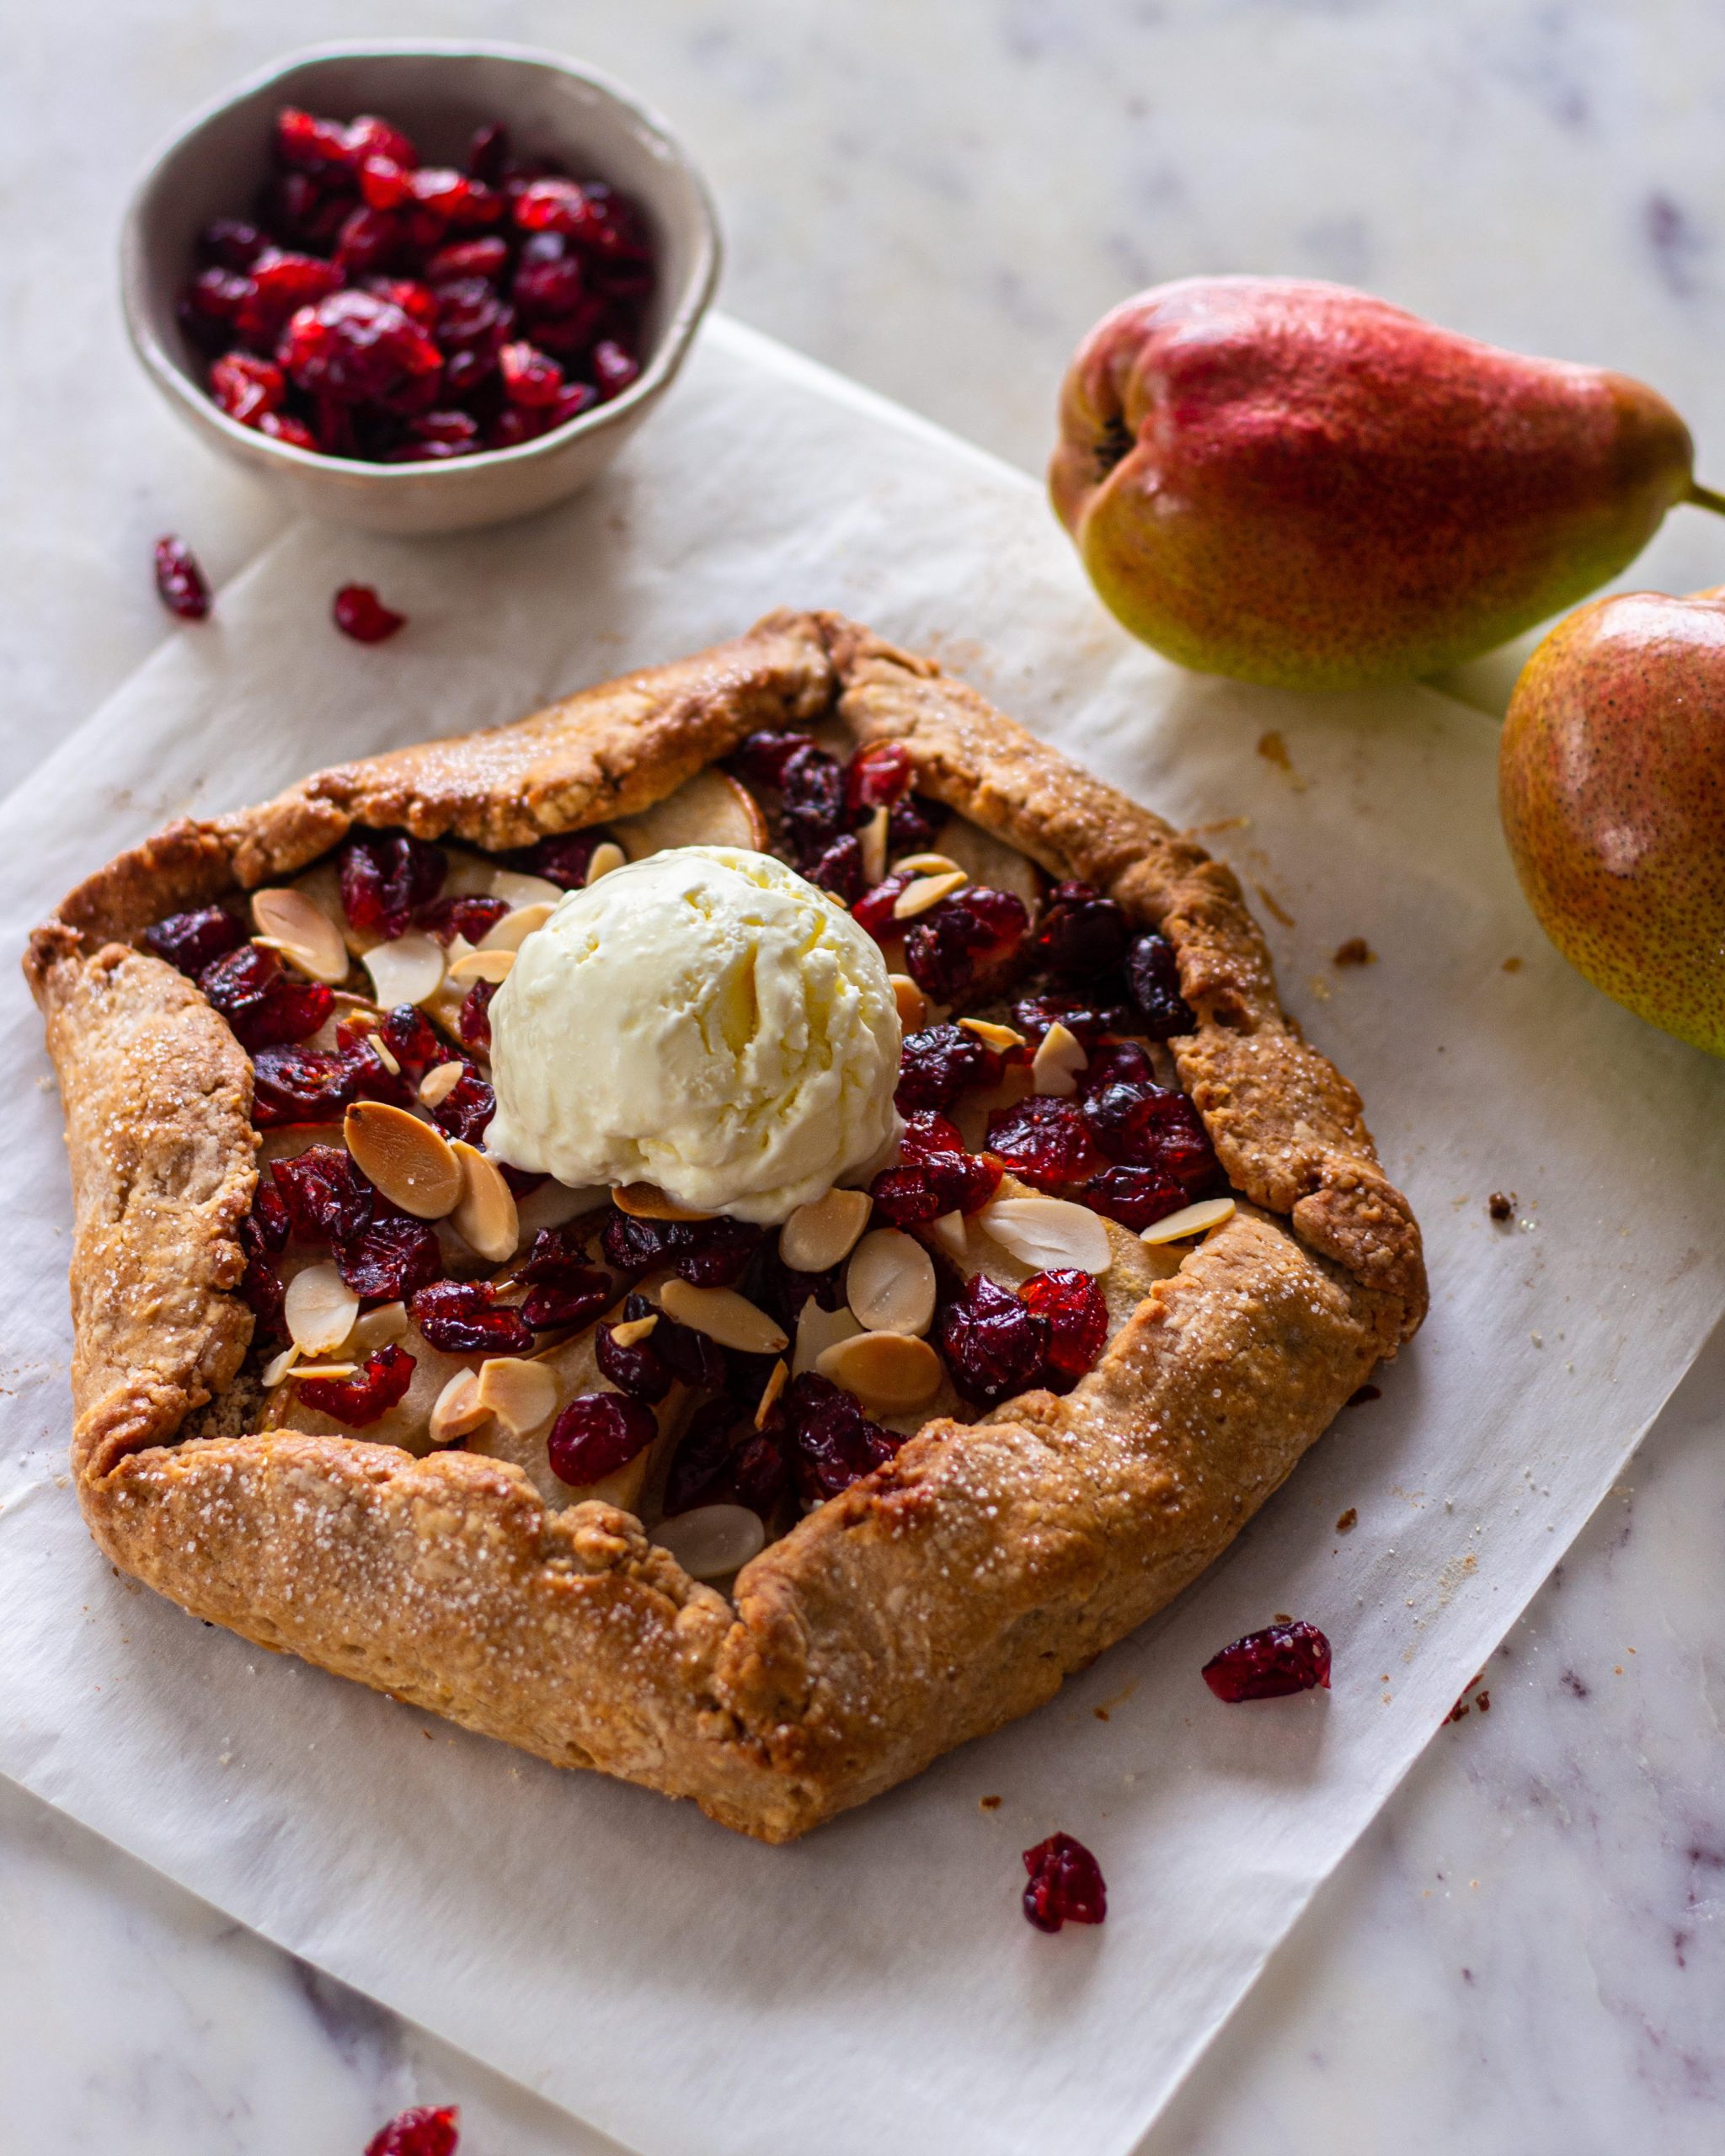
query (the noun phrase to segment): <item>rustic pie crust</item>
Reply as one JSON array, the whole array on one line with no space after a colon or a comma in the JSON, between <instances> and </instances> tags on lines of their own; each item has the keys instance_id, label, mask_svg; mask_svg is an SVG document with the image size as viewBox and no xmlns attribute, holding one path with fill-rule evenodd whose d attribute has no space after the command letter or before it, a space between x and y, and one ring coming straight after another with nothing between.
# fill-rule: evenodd
<instances>
[{"instance_id":1,"label":"rustic pie crust","mask_svg":"<svg viewBox=\"0 0 1725 2156\"><path fill-rule=\"evenodd\" d=\"M718 1822L782 1843L1049 1700L1064 1678L1171 1600L1231 1540L1373 1369L1418 1329L1427 1299L1418 1225L1380 1168L1355 1091L1280 1010L1266 949L1231 874L1188 840L1004 718L965 684L841 617L784 611L725 645L583 691L514 725L334 767L250 810L170 825L80 885L33 937L27 965L62 1088L76 1202L72 1465L90 1531L111 1560L197 1615L542 1756L692 1799ZM235 1291L245 1261L236 1235L258 1182L250 1059L191 980L139 946L149 923L297 873L362 825L500 851L648 808L758 728L839 724L860 741L902 741L919 790L1016 847L1055 878L1083 878L1171 942L1196 1029L1168 1046L1240 1203L1226 1224L1139 1281L1097 1364L1066 1395L1024 1393L972 1422L932 1418L887 1465L809 1513L740 1570L729 1594L692 1579L630 1513L600 1501L550 1506L520 1467L458 1448L419 1457L390 1444L245 1424L259 1396L242 1378L254 1320Z\"/></svg>"}]
</instances>

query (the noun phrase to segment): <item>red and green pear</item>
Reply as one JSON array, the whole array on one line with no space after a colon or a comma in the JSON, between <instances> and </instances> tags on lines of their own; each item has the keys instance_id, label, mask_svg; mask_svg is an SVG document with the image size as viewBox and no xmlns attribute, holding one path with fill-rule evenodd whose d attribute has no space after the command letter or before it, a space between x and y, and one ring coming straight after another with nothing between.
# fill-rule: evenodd
<instances>
[{"instance_id":1,"label":"red and green pear","mask_svg":"<svg viewBox=\"0 0 1725 2156\"><path fill-rule=\"evenodd\" d=\"M1693 484L1691 436L1676 411L1650 387L1617 372L1514 354L1445 330L1365 293L1312 280L1231 276L1191 279L1154 288L1119 306L1091 331L1067 371L1049 480L1053 499L1103 601L1135 634L1183 665L1300 690L1356 688L1430 674L1470 659L1573 604L1632 562L1676 502L1725 503Z\"/></svg>"},{"instance_id":2,"label":"red and green pear","mask_svg":"<svg viewBox=\"0 0 1725 2156\"><path fill-rule=\"evenodd\" d=\"M1555 946L1592 984L1648 1022L1712 1054L1725 1056L1725 587L1684 597L1641 592L1599 599L1563 620L1534 650L1514 690L1499 750L1500 803L1505 835L1528 901Z\"/></svg>"}]
</instances>

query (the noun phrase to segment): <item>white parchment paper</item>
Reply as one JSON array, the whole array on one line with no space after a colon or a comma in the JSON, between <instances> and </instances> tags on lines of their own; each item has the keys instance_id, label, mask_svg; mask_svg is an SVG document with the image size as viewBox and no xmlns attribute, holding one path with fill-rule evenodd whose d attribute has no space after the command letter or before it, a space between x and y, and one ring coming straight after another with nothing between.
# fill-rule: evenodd
<instances>
[{"instance_id":1,"label":"white parchment paper","mask_svg":"<svg viewBox=\"0 0 1725 2156\"><path fill-rule=\"evenodd\" d=\"M918 2156L1129 2148L1323 1877L1370 1817L1605 1492L1721 1311L1725 1072L1599 999L1551 953L1519 899L1496 830L1492 724L1428 691L1301 699L1181 675L1131 643L1101 613L1031 482L731 324L714 323L679 392L609 481L563 511L503 532L411 546L299 526L270 548L0 807L0 944L9 949L79 875L169 815L254 799L323 761L515 717L554 693L730 634L776 603L836 605L948 659L1012 712L1176 819L1199 825L1258 892L1290 1006L1360 1086L1389 1171L1411 1193L1425 1227L1435 1296L1429 1328L1197 1588L1033 1716L788 1850L759 1849L652 1795L553 1769L206 1627L114 1573L86 1540L66 1478L68 1204L57 1103L17 974L1 989L10 1127L0 1283L8 1353L0 1476L0 1769L238 1918L652 2156ZM1319 1622L1335 1645L1333 1693L1224 1709L1198 1678L1211 1651L1280 1611ZM1059 1827L1097 1851L1110 1887L1107 1925L1043 1937L1019 1914L1020 1850ZM366 651L329 630L329 594L350 577L374 582L413 624L394 643ZM1331 954L1359 936L1376 963L1338 969ZM1514 1191L1516 1225L1491 1225L1486 1199Z\"/></svg>"}]
</instances>

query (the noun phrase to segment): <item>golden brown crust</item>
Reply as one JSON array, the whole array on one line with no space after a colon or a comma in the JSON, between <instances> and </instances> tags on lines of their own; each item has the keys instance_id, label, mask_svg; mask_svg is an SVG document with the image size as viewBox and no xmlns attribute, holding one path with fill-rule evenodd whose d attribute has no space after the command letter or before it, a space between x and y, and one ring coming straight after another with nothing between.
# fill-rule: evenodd
<instances>
[{"instance_id":1,"label":"golden brown crust","mask_svg":"<svg viewBox=\"0 0 1725 2156\"><path fill-rule=\"evenodd\" d=\"M1032 1706L1199 1572L1287 1473L1378 1358L1413 1333L1425 1305L1418 1227L1377 1165L1355 1093L1280 1013L1268 956L1231 876L1189 841L995 713L974 691L838 616L782 614L718 649L574 696L516 726L324 771L256 810L168 830L83 884L34 940L28 964L64 1088L79 1224L74 1262L78 1490L93 1534L115 1561L200 1614L546 1756L693 1797L717 1820L769 1840L785 1840ZM628 1514L590 1502L549 1513L519 1469L457 1452L418 1461L392 1448L289 1432L170 1442L193 1407L232 1380L249 1337L234 1234L254 1183L248 1059L189 982L121 942L163 913L301 868L359 821L503 847L649 806L757 726L811 722L834 707L859 736L906 740L920 786L1060 873L1092 880L1173 942L1198 1030L1172 1048L1232 1181L1253 1203L1151 1290L1071 1396L1025 1395L980 1424L931 1423L886 1468L813 1513L743 1571L732 1602L691 1582Z\"/></svg>"}]
</instances>

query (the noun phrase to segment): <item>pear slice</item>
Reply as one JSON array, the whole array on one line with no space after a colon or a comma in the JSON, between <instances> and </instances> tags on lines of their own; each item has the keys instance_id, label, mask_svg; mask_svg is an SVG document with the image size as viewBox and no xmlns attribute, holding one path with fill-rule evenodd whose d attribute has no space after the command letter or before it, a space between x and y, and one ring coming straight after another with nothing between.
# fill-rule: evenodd
<instances>
[{"instance_id":1,"label":"pear slice","mask_svg":"<svg viewBox=\"0 0 1725 2156\"><path fill-rule=\"evenodd\" d=\"M694 846L719 846L751 851L765 851L768 835L765 820L751 793L734 777L710 766L697 774L668 798L638 814L611 822L609 830L632 862L667 849Z\"/></svg>"},{"instance_id":2,"label":"pear slice","mask_svg":"<svg viewBox=\"0 0 1725 2156\"><path fill-rule=\"evenodd\" d=\"M1011 893L1021 899L1033 918L1041 905L1044 879L1033 862L1010 844L956 814L941 829L934 840L934 849L966 873L972 883Z\"/></svg>"}]
</instances>

